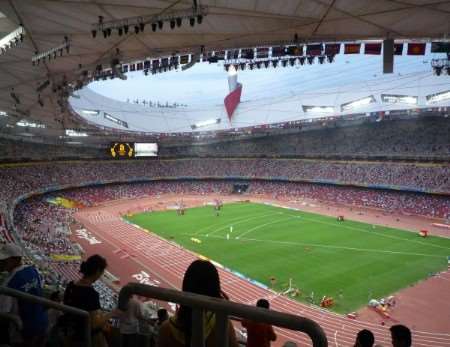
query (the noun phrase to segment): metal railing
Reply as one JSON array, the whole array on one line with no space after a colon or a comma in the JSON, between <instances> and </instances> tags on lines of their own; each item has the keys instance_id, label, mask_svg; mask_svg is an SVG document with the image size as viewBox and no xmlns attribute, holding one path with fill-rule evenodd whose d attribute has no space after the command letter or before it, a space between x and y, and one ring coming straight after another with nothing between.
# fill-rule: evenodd
<instances>
[{"instance_id":1,"label":"metal railing","mask_svg":"<svg viewBox=\"0 0 450 347\"><path fill-rule=\"evenodd\" d=\"M84 342L86 347L91 347L91 321L89 313L86 311L69 306L58 303L44 298L32 295L16 290L6 287L0 285L0 294L13 297L17 299L27 301L36 304L40 304L48 308L53 308L61 311L65 313L71 314L83 317L85 322L85 328L83 333L84 337ZM7 318L7 316L3 316L3 318Z\"/></svg>"},{"instance_id":2,"label":"metal railing","mask_svg":"<svg viewBox=\"0 0 450 347\"><path fill-rule=\"evenodd\" d=\"M221 299L170 289L162 288L135 283L130 283L121 289L119 296L119 309L126 310L129 298L134 294L141 296L188 306L192 308L192 331L191 346L200 347L205 347L203 324L203 313L205 310L214 312L216 317L216 335L217 339L216 346L221 347L228 347L228 317L232 316L251 320L306 333L311 339L314 347L328 347L327 339L324 331L317 323L307 318L257 307L236 303Z\"/></svg>"}]
</instances>

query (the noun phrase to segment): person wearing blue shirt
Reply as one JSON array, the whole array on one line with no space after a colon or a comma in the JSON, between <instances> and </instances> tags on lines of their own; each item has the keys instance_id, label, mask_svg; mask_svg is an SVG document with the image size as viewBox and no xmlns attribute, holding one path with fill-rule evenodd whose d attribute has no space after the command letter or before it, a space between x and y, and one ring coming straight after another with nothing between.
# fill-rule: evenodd
<instances>
[{"instance_id":1,"label":"person wearing blue shirt","mask_svg":"<svg viewBox=\"0 0 450 347\"><path fill-rule=\"evenodd\" d=\"M23 346L31 346L40 347L45 345L46 334L48 325L48 320L47 313L42 305L22 300L17 300L13 297L2 295L0 298L0 312L8 314L19 315L21 322L21 329L20 333L23 341ZM8 275L2 284L4 286L33 295L42 297L42 279L38 271L34 266L26 265L22 265L22 261L23 253L21 248L14 243L4 244L0 249L0 271L8 271Z\"/></svg>"}]
</instances>

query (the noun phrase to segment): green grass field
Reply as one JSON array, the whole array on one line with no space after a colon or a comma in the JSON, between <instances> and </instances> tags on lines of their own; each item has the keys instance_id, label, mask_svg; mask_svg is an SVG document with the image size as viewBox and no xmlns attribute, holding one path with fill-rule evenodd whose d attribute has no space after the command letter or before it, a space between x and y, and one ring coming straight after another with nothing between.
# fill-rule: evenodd
<instances>
[{"instance_id":1,"label":"green grass field","mask_svg":"<svg viewBox=\"0 0 450 347\"><path fill-rule=\"evenodd\" d=\"M169 211L138 214L127 218L131 222L173 241L186 248L216 261L251 278L270 286L269 277L274 276L277 280L276 291L287 289L289 277L304 294L297 299L306 302L313 291L315 304L324 295L332 296L337 301L332 310L342 313L353 311L367 304L369 296L376 298L384 297L427 277L431 273L446 269L447 257L450 253L450 239L435 237L421 238L415 233L352 221L338 222L334 218L254 203L225 204L218 217L211 206L188 209L184 216L177 216L176 211ZM202 243L192 243L191 238L198 238Z\"/></svg>"}]
</instances>

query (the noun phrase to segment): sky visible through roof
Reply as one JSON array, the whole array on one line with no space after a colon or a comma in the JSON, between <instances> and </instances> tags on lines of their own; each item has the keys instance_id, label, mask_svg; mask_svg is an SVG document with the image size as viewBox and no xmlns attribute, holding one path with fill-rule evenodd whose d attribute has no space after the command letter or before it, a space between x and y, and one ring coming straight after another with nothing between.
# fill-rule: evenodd
<instances>
[{"instance_id":1,"label":"sky visible through roof","mask_svg":"<svg viewBox=\"0 0 450 347\"><path fill-rule=\"evenodd\" d=\"M291 67L264 68L251 70L238 71L238 79L243 86L242 102L277 97L285 97L290 95L307 94L311 95L329 92L350 92L352 88L382 88L383 82L397 80L398 84L407 83L419 86L422 77L432 75L431 59L442 55L428 53L424 56L396 56L394 74L382 75L382 56L361 55L337 55L333 64L326 63L320 66L316 60L315 64ZM95 82L89 85L93 91L107 97L121 101L148 100L173 103L181 103L196 107L221 105L228 92L227 73L221 64L200 63L185 71L173 71L145 76L142 71L127 73L128 80L124 81L119 79ZM448 82L448 76L440 76L426 82L438 86L444 82ZM413 87L411 94L417 94Z\"/></svg>"}]
</instances>

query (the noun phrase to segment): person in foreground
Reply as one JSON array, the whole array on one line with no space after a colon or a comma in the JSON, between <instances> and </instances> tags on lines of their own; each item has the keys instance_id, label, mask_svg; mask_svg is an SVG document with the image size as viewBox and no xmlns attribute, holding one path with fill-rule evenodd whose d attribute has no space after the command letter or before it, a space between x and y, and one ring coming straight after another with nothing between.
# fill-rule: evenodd
<instances>
[{"instance_id":1,"label":"person in foreground","mask_svg":"<svg viewBox=\"0 0 450 347\"><path fill-rule=\"evenodd\" d=\"M395 326L391 326L390 330L392 339L392 343L393 347L410 347L412 344L411 331L406 326L402 325L393 325Z\"/></svg>"},{"instance_id":2,"label":"person in foreground","mask_svg":"<svg viewBox=\"0 0 450 347\"><path fill-rule=\"evenodd\" d=\"M275 341L277 337L272 326L268 324L255 322L248 320L242 320L242 326L247 329L247 347L270 347L271 341ZM256 306L262 308L269 309L270 306L268 301L265 299L258 299Z\"/></svg>"},{"instance_id":3,"label":"person in foreground","mask_svg":"<svg viewBox=\"0 0 450 347\"><path fill-rule=\"evenodd\" d=\"M102 257L98 255L93 255L81 264L80 271L83 277L76 282L70 282L65 291L64 296L64 304L78 308L89 312L91 319L91 327L92 345L95 347L105 347L107 344L103 331L107 324L108 320L112 317L112 313L105 313L101 311L99 296L98 292L91 285L102 276L107 266L106 260ZM83 333L84 329L84 322L83 318L71 315L72 316L65 316L65 323L68 333L67 332L68 341L70 346L84 346L85 344Z\"/></svg>"},{"instance_id":4,"label":"person in foreground","mask_svg":"<svg viewBox=\"0 0 450 347\"><path fill-rule=\"evenodd\" d=\"M184 276L182 287L182 291L218 298L226 298L221 290L219 276L217 270L211 262L203 260L195 260L188 268ZM192 311L190 307L182 305L173 317L163 323L160 328L157 340L157 347L191 347L191 339L192 333L191 329L192 319L191 315ZM206 310L203 320L205 343L207 347L216 347L215 314ZM229 321L228 336L229 342L228 347L236 347L238 346L233 325Z\"/></svg>"},{"instance_id":5,"label":"person in foreground","mask_svg":"<svg viewBox=\"0 0 450 347\"><path fill-rule=\"evenodd\" d=\"M29 346L40 347L45 345L48 320L47 312L42 305L2 295L0 298L0 312L5 314L19 317L22 328L19 334L12 334L11 342L15 345L27 347ZM0 249L0 271L5 271L9 273L1 285L29 294L42 297L42 279L38 271L34 266L22 265L22 261L23 253L21 248L14 243L4 244ZM23 344L16 344L15 342L20 341L20 336Z\"/></svg>"},{"instance_id":6,"label":"person in foreground","mask_svg":"<svg viewBox=\"0 0 450 347\"><path fill-rule=\"evenodd\" d=\"M374 344L374 337L373 333L370 330L364 329L360 331L359 331L357 335L354 347L372 347Z\"/></svg>"}]
</instances>

